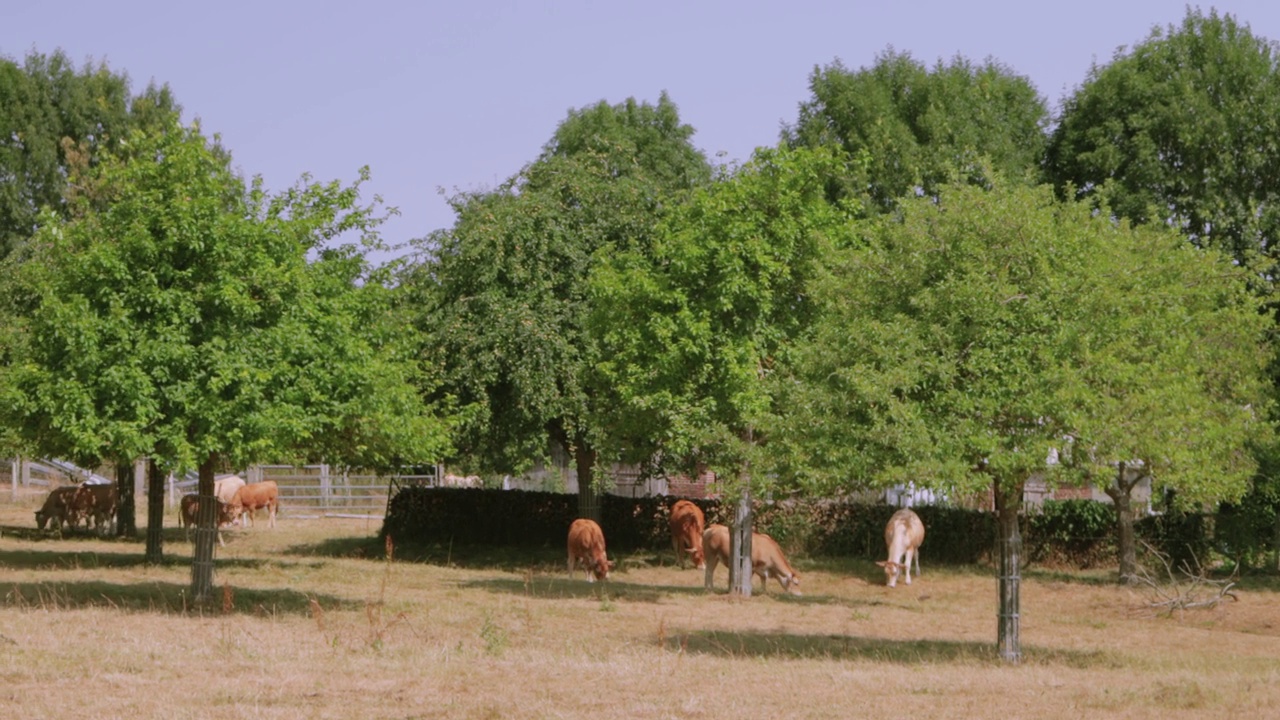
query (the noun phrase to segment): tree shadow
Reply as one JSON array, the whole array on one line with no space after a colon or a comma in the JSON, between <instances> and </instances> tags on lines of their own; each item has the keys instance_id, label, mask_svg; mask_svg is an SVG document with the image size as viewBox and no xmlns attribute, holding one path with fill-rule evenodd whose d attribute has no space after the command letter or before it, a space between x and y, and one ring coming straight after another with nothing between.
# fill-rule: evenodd
<instances>
[{"instance_id":1,"label":"tree shadow","mask_svg":"<svg viewBox=\"0 0 1280 720\"><path fill-rule=\"evenodd\" d=\"M673 651L731 658L757 658L859 660L905 664L936 663L988 664L994 666L1004 666L1005 662L998 658L994 644L988 643L935 640L894 640L836 635L801 635L772 632L700 631L684 632L669 630L662 640L663 647ZM1095 668L1121 668L1123 663L1108 652L1068 650L1031 647L1023 645L1023 664L1063 665L1078 669Z\"/></svg>"},{"instance_id":2,"label":"tree shadow","mask_svg":"<svg viewBox=\"0 0 1280 720\"><path fill-rule=\"evenodd\" d=\"M178 613L206 613L211 611L192 604L189 585L164 582L132 583L116 583L94 580L84 581L17 583L9 584L3 598L4 603L12 607L48 610L63 610L107 607L135 612ZM362 607L363 603L327 595L309 594L286 588L273 589L239 588L226 583L215 589L215 598L210 607L221 613L288 614L310 614L313 600L326 609L354 609Z\"/></svg>"},{"instance_id":3,"label":"tree shadow","mask_svg":"<svg viewBox=\"0 0 1280 720\"><path fill-rule=\"evenodd\" d=\"M543 574L527 574L525 579L488 579L463 582L460 587L481 589L496 593L504 593L540 599L595 599L603 601L618 601L656 603L673 591L680 592L684 589L626 583L612 580L590 583L580 577L572 580L566 577L553 578Z\"/></svg>"}]
</instances>

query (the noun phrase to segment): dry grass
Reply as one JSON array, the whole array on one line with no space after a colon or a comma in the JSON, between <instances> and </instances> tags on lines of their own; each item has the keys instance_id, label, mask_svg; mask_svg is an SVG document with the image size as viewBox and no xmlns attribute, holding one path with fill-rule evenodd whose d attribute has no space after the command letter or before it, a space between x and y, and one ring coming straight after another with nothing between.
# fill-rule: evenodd
<instances>
[{"instance_id":1,"label":"dry grass","mask_svg":"<svg viewBox=\"0 0 1280 720\"><path fill-rule=\"evenodd\" d=\"M37 534L28 504L0 504L0 695L8 717L203 718L777 718L898 717L925 718L1180 718L1273 716L1280 703L1280 582L1243 583L1236 602L1166 618L1152 617L1140 592L1114 587L1101 575L1029 573L1022 590L1024 664L1008 667L994 659L996 583L988 570L928 567L915 585L889 590L871 561L797 561L806 596L782 596L773 584L767 597L728 599L722 569L716 594L703 593L701 571L676 569L669 554L626 556L610 583L567 580L561 547L521 553L397 548L392 562L376 539L377 521L281 519L278 528L228 532L228 547L218 550L216 607L199 612L188 607L190 547L176 529L166 537L166 565L144 566L141 543Z\"/></svg>"}]
</instances>

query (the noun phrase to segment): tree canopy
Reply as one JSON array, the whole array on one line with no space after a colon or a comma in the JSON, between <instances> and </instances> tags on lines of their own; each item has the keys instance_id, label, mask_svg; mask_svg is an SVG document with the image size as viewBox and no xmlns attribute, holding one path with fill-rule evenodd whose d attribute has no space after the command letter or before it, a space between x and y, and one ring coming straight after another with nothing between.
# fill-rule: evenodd
<instances>
[{"instance_id":1,"label":"tree canopy","mask_svg":"<svg viewBox=\"0 0 1280 720\"><path fill-rule=\"evenodd\" d=\"M801 103L797 121L783 131L783 141L793 146L833 146L841 148L852 161L832 182L835 195L865 200L869 210L892 210L899 198L919 192L930 194L955 177L980 181L994 170L1011 179L1034 176L1040 163L1048 120L1046 105L1029 80L991 58L978 65L959 55L946 64L940 61L931 69L904 52L889 49L879 55L872 67L850 71L839 60L814 70L809 79L810 98Z\"/></svg>"},{"instance_id":2,"label":"tree canopy","mask_svg":"<svg viewBox=\"0 0 1280 720\"><path fill-rule=\"evenodd\" d=\"M453 228L428 238L429 257L408 281L418 288L422 302L422 327L434 337L432 358L449 380L441 390L455 394L471 420L460 429L459 448L478 470L512 473L547 455L549 436L577 456L580 480L594 463L594 430L588 419L598 393L588 372L594 361L592 342L583 328L589 304L586 284L598 250L604 247L644 248L651 240L655 224L693 188L708 181L711 170L704 156L689 143L694 129L680 122L676 107L664 93L656 106L631 100L612 107L604 102L568 113L539 158L495 190L461 194L450 199L458 218Z\"/></svg>"},{"instance_id":3,"label":"tree canopy","mask_svg":"<svg viewBox=\"0 0 1280 720\"><path fill-rule=\"evenodd\" d=\"M1033 473L1046 471L1046 458L1072 436L1094 449L1097 463L1143 458L1159 468L1162 479L1198 500L1236 496L1247 486L1249 434L1261 426L1269 403L1259 376L1265 356L1265 318L1245 293L1242 272L1217 252L1180 247L1171 234L1132 228L1095 215L1084 204L1058 204L1047 189L1004 185L991 189L949 185L938 199L905 199L901 218L863 221L852 249L840 253L821 286L822 314L800 351L791 403L797 413L781 430L817 489L891 485L904 481L966 495L995 482L1017 487Z\"/></svg>"},{"instance_id":4,"label":"tree canopy","mask_svg":"<svg viewBox=\"0 0 1280 720\"><path fill-rule=\"evenodd\" d=\"M105 62L86 64L78 68L60 51L47 55L31 52L21 64L0 56L0 258L34 233L41 208L50 208L65 215L68 209L64 200L68 179L75 171L98 163L105 153L122 154L124 142L133 130L160 131L180 110L168 86L151 84L136 95L131 92L130 81L126 73L112 71Z\"/></svg>"},{"instance_id":5,"label":"tree canopy","mask_svg":"<svg viewBox=\"0 0 1280 720\"><path fill-rule=\"evenodd\" d=\"M1121 217L1137 222L1156 222L1176 228L1197 245L1219 247L1255 271L1257 280L1269 286L1275 275L1275 247L1280 228L1280 137L1276 127L1280 109L1280 60L1275 43L1258 36L1230 15L1190 9L1180 24L1154 28L1149 36L1131 49L1118 51L1109 63L1093 66L1083 84L1065 100L1047 152L1046 171L1061 192L1096 201Z\"/></svg>"},{"instance_id":6,"label":"tree canopy","mask_svg":"<svg viewBox=\"0 0 1280 720\"><path fill-rule=\"evenodd\" d=\"M247 188L198 129L173 126L159 135L133 134L136 154L129 160L107 161L74 180L94 186L94 196L108 199L101 210L82 197L67 220L47 212L31 245L10 260L9 311L24 332L16 340L4 378L14 425L24 428L29 443L87 459L159 456L169 468L193 468L215 455L234 465L289 457L384 464L432 458L443 449L444 428L426 412L412 382L418 375L411 346L389 317L390 302L354 247L327 247L329 240L344 232L375 233L374 208L357 206L359 185L312 184L270 197L257 182Z\"/></svg>"}]
</instances>

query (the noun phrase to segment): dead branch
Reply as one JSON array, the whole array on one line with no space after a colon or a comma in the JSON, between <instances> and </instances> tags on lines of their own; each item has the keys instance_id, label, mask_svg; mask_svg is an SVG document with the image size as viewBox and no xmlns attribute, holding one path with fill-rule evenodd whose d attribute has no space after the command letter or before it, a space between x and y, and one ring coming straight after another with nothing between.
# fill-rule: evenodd
<instances>
[{"instance_id":1,"label":"dead branch","mask_svg":"<svg viewBox=\"0 0 1280 720\"><path fill-rule=\"evenodd\" d=\"M1223 580L1212 579L1193 552L1191 563L1185 562L1175 569L1167 555L1157 550L1148 543L1143 542L1147 557L1159 559L1160 566L1155 573L1143 563L1138 565L1135 583L1147 589L1149 597L1146 607L1165 617L1181 611L1194 609L1215 608L1226 598L1239 600L1232 590L1238 580L1238 569L1229 577Z\"/></svg>"}]
</instances>

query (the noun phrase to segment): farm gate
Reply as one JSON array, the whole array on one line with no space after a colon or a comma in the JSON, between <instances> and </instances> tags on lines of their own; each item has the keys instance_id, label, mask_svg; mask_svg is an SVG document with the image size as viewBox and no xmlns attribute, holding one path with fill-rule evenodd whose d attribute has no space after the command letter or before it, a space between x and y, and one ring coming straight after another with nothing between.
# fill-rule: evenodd
<instances>
[{"instance_id":1,"label":"farm gate","mask_svg":"<svg viewBox=\"0 0 1280 720\"><path fill-rule=\"evenodd\" d=\"M429 466L391 475L382 475L356 469L339 470L326 465L259 465L250 467L245 474L247 482L275 481L279 488L280 513L290 518L322 517L343 517L380 518L384 517L391 498L403 487L417 485L435 485L440 475L437 466Z\"/></svg>"}]
</instances>

